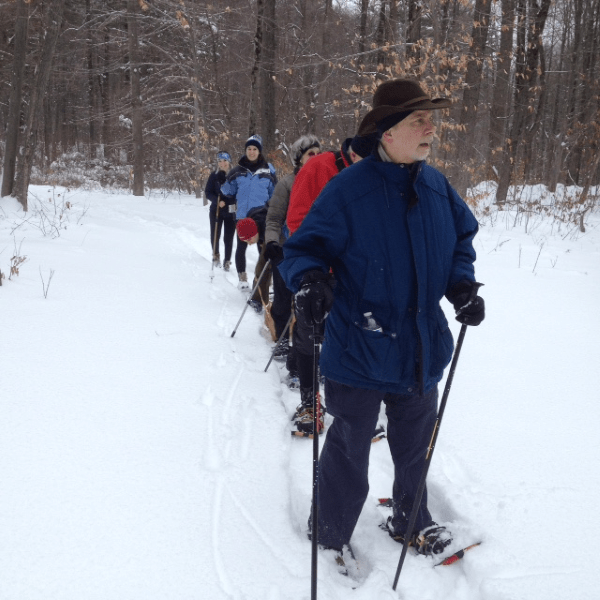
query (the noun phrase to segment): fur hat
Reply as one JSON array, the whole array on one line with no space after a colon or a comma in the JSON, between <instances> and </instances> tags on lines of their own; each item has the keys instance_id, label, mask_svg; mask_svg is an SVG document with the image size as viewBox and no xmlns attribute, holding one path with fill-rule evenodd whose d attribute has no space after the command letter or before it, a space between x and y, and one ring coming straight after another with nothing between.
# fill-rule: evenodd
<instances>
[{"instance_id":1,"label":"fur hat","mask_svg":"<svg viewBox=\"0 0 600 600\"><path fill-rule=\"evenodd\" d=\"M443 98L431 99L423 90L417 81L410 79L397 79L384 82L376 89L373 98L373 109L365 115L357 133L362 136L376 132L378 123L393 114L411 112L417 110L431 110L447 108L451 106L451 100Z\"/></svg>"},{"instance_id":2,"label":"fur hat","mask_svg":"<svg viewBox=\"0 0 600 600\"><path fill-rule=\"evenodd\" d=\"M299 137L292 145L290 151L290 157L294 166L300 166L300 160L305 153L312 148L316 148L320 150L321 146L317 137L311 134L310 134Z\"/></svg>"},{"instance_id":3,"label":"fur hat","mask_svg":"<svg viewBox=\"0 0 600 600\"><path fill-rule=\"evenodd\" d=\"M245 218L238 221L236 227L238 235L241 240L245 242L249 240L257 234L258 230L256 222L250 218Z\"/></svg>"},{"instance_id":4,"label":"fur hat","mask_svg":"<svg viewBox=\"0 0 600 600\"><path fill-rule=\"evenodd\" d=\"M250 137L249 137L245 143L245 148L246 148L251 145L257 147L262 154L262 139L260 135L256 134L255 134Z\"/></svg>"}]
</instances>

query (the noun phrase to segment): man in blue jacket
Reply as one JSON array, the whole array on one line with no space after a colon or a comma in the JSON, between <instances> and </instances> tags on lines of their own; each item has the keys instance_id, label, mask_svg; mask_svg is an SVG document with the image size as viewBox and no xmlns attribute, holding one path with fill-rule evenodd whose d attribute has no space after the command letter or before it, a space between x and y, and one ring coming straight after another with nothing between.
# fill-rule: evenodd
<instances>
[{"instance_id":1,"label":"man in blue jacket","mask_svg":"<svg viewBox=\"0 0 600 600\"><path fill-rule=\"evenodd\" d=\"M348 544L368 494L368 467L371 438L383 400L388 418L388 440L394 464L393 515L384 526L396 541L403 542L437 412L438 384L453 352L453 339L439 301L446 295L457 311L459 322L477 326L484 318L484 301L478 296L473 300L475 250L472 241L479 228L476 219L442 174L425 163L436 133L432 111L450 106L449 99L430 99L415 80L401 79L383 82L375 92L372 108L359 127L359 136L377 132L379 141L372 155L339 174L327 185L294 235L284 245L284 260L278 269L295 295L297 318L316 328L326 321L320 364L325 383L327 410L334 418L321 452L318 520L319 544L340 551ZM433 521L424 492L411 542L421 554L439 554L451 541L450 532ZM332 289L330 270L337 284Z\"/></svg>"}]
</instances>

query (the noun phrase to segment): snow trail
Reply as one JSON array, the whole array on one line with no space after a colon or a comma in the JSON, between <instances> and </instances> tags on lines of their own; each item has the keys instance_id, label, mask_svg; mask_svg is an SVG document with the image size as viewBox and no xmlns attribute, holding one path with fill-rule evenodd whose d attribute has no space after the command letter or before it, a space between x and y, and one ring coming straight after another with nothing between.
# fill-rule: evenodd
<instances>
[{"instance_id":1,"label":"snow trail","mask_svg":"<svg viewBox=\"0 0 600 600\"><path fill-rule=\"evenodd\" d=\"M245 296L236 289L237 275L217 269L212 283L207 210L194 197L136 198L126 195L79 192L73 201L90 208L72 217L58 239L46 239L32 223L20 224L14 235L28 258L17 276L0 288L3 311L3 376L0 380L0 480L3 490L0 506L0 597L4 600L107 600L207 598L218 600L296 600L310 596L310 543L306 537L312 482L312 445L309 439L291 438L288 424L300 397L283 386L275 363L264 373L272 345L261 336L262 318L248 310L233 340L230 335L244 307ZM592 553L556 552L556 531L583 532L592 540L600 535L594 516L600 483L593 468L600 458L598 393L594 374L600 361L600 320L596 306L600 290L600 220L592 215L586 236L562 238L541 223L533 236L498 222L484 226L477 239L477 272L489 315L481 327L468 331L428 479L433 516L450 527L462 545L480 538L485 542L453 567L434 569L426 558L408 555L396 594L391 587L401 548L377 527L382 518L375 499L390 495L393 469L385 440L371 448L370 493L352 541L362 572L356 591L322 555L319 561L319 599L494 600L593 598L597 585ZM10 231L24 219L12 198L0 199L0 267L5 273L13 243ZM56 271L46 299L42 292L39 269ZM249 248L247 272L252 274L257 250Z\"/></svg>"}]
</instances>

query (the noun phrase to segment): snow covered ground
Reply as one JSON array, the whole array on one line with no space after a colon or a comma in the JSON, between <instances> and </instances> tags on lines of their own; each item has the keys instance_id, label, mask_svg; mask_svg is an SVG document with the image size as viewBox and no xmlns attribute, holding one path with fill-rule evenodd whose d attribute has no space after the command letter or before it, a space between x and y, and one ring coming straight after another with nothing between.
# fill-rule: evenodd
<instances>
[{"instance_id":1,"label":"snow covered ground","mask_svg":"<svg viewBox=\"0 0 600 600\"><path fill-rule=\"evenodd\" d=\"M212 282L207 208L191 196L153 194L148 197L31 187L31 211L24 215L13 198L0 199L0 268L6 277L0 290L2 349L0 392L0 600L292 600L310 598L310 542L304 536L311 495L312 443L289 435L288 422L299 395L282 386L277 365L264 372L272 347L260 334L262 318L248 310L234 338L230 336L245 304L234 274L216 270ZM377 527L380 519L375 499L391 493L392 466L386 441L372 445L371 494L352 541L362 569L357 590L322 557L319 564L319 599L494 600L597 598L596 546L600 535L597 506L600 495L599 461L600 267L600 216L589 215L585 235L547 220L516 220L512 212L488 216L476 241L478 280L484 282L487 321L467 333L429 476L430 510L464 542L484 541L453 567L433 569L431 560L409 554L396 593L391 588L401 548ZM12 256L27 257L9 281ZM249 248L250 264L256 260L256 250Z\"/></svg>"}]
</instances>

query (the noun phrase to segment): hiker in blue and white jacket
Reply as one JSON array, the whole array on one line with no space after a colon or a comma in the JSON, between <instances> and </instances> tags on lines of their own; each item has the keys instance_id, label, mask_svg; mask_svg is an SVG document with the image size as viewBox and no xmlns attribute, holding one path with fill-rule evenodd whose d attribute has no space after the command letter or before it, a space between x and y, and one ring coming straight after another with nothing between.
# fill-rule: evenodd
<instances>
[{"instance_id":1,"label":"hiker in blue and white jacket","mask_svg":"<svg viewBox=\"0 0 600 600\"><path fill-rule=\"evenodd\" d=\"M383 82L375 92L372 109L364 118L358 131L361 136L376 132L379 142L371 155L335 176L325 187L297 231L286 241L280 273L295 296L297 319L316 329L326 323L320 365L325 381L327 411L333 418L319 460L318 543L340 553L348 545L368 494L368 466L372 437L383 401L388 419L388 441L394 465L393 516L383 524L393 539L403 543L437 414L438 384L453 353L453 339L439 301L445 296L453 304L459 323L478 326L486 315L474 274L475 251L472 244L479 227L473 214L442 174L426 163L436 131L432 111L450 107L449 99L431 99L415 80L400 79ZM439 554L451 541L450 531L434 522L423 493L410 543L423 555ZM335 277L335 288L330 285L330 269Z\"/></svg>"},{"instance_id":2,"label":"hiker in blue and white jacket","mask_svg":"<svg viewBox=\"0 0 600 600\"><path fill-rule=\"evenodd\" d=\"M253 135L245 142L245 154L240 159L237 166L232 169L228 174L225 182L221 188L221 195L226 197L226 201L230 204L235 204L236 219L245 219L251 209L265 205L272 196L277 180L276 173L274 167L266 161L262 153L262 138L258 135ZM245 290L249 287L246 271L246 252L247 244L238 237L235 261L239 279L238 287Z\"/></svg>"}]
</instances>

